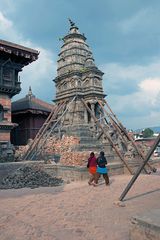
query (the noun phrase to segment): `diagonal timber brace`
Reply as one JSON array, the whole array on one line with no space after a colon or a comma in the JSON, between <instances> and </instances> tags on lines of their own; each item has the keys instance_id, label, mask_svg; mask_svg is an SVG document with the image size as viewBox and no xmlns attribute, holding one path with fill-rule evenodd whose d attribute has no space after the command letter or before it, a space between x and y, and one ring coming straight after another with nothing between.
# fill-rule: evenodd
<instances>
[{"instance_id":1,"label":"diagonal timber brace","mask_svg":"<svg viewBox=\"0 0 160 240\"><path fill-rule=\"evenodd\" d=\"M53 109L49 115L45 122L40 129L37 134L35 138L34 139L34 140L25 154L24 153L23 160L32 159L32 155L36 150L36 148L42 138L49 127L52 122L53 124L53 122L62 108L64 107L65 103L66 102L63 102L59 104L56 108L55 110L53 107Z\"/></svg>"},{"instance_id":2,"label":"diagonal timber brace","mask_svg":"<svg viewBox=\"0 0 160 240\"><path fill-rule=\"evenodd\" d=\"M133 185L136 180L140 174L141 172L142 171L149 160L154 151L158 145L160 141L160 134L159 134L155 141L153 145L148 152L148 153L145 158L143 162L140 167L139 167L134 175L124 190L121 195L119 199L121 201L123 201L124 198Z\"/></svg>"},{"instance_id":3,"label":"diagonal timber brace","mask_svg":"<svg viewBox=\"0 0 160 240\"><path fill-rule=\"evenodd\" d=\"M106 114L111 120L118 131L121 135L123 138L123 133L127 138L130 142L131 142L133 146L136 150L139 155L141 160L143 161L145 159L145 155L142 152L137 146L132 138L128 133L125 128L113 112L106 100L104 100L105 103L110 112L111 113L108 113L101 103L99 102L101 101L98 101L102 108ZM152 172L156 172L156 168L152 167L147 161L147 164L145 164L149 167ZM144 167L144 171L147 173L148 173L146 169ZM114 119L115 117L115 121Z\"/></svg>"},{"instance_id":4,"label":"diagonal timber brace","mask_svg":"<svg viewBox=\"0 0 160 240\"><path fill-rule=\"evenodd\" d=\"M44 146L48 138L51 134L62 118L68 110L68 109L70 105L76 98L76 96L74 96L72 100L68 103L65 101L59 104L56 109L51 112L49 116L45 122L42 126L35 138L33 142L24 156L23 159L24 160L30 159L31 160L37 155L41 153ZM63 113L57 119L57 117L61 110L63 111ZM64 106L65 107L64 112L63 110Z\"/></svg>"},{"instance_id":5,"label":"diagonal timber brace","mask_svg":"<svg viewBox=\"0 0 160 240\"><path fill-rule=\"evenodd\" d=\"M85 101L83 101L85 100L81 98L81 100L84 105L92 117L94 121L97 125L99 127L100 127L103 132L103 133L107 138L117 154L120 158L121 160L124 164L130 173L133 175L133 171L132 170L128 165L124 159L122 155L116 146L113 142L110 136L108 135L103 127L99 122L99 121L94 115L90 109L87 105Z\"/></svg>"}]
</instances>

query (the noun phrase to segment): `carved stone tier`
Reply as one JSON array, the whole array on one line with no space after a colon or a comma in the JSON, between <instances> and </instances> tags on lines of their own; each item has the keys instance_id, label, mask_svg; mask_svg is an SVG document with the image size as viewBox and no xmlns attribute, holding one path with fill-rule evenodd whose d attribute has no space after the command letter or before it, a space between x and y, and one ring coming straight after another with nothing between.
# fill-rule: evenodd
<instances>
[{"instance_id":1,"label":"carved stone tier","mask_svg":"<svg viewBox=\"0 0 160 240\"><path fill-rule=\"evenodd\" d=\"M63 38L64 43L61 48L61 51L59 55L57 72L57 76L54 80L56 85L56 97L55 102L58 102L63 99L70 100L71 96L80 95L85 98L90 96L90 98L94 97L98 97L100 99L105 97L102 86L102 79L103 73L95 65L91 50L86 42L86 37L78 31L78 27L74 25L71 25L69 34Z\"/></svg>"}]
</instances>

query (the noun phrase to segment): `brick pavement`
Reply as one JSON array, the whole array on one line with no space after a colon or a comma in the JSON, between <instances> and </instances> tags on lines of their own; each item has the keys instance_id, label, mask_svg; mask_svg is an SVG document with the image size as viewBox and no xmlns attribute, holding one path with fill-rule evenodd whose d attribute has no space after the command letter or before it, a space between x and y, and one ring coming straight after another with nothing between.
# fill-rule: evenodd
<instances>
[{"instance_id":1,"label":"brick pavement","mask_svg":"<svg viewBox=\"0 0 160 240\"><path fill-rule=\"evenodd\" d=\"M154 175L141 175L137 180L133 187L130 191L126 198L125 207L120 207L114 204L127 184L131 177L127 175L111 176L111 184L108 188L102 182L98 187L88 186L86 182L76 182L60 187L30 189L8 190L0 190L0 240L65 240L107 240L105 239L114 240L129 240L130 218L134 215L142 213L150 209L156 208L160 208L160 177L159 172Z\"/></svg>"}]
</instances>

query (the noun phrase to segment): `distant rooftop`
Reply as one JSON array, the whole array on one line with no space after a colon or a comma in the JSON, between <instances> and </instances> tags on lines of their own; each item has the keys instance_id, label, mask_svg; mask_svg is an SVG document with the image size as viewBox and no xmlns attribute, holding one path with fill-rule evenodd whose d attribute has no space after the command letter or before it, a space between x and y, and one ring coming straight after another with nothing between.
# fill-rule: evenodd
<instances>
[{"instance_id":1,"label":"distant rooftop","mask_svg":"<svg viewBox=\"0 0 160 240\"><path fill-rule=\"evenodd\" d=\"M12 113L25 112L29 111L36 110L47 112L51 112L54 106L53 104L50 104L39 99L35 97L32 93L31 87L29 87L29 89L28 93L25 97L13 102L12 103Z\"/></svg>"}]
</instances>

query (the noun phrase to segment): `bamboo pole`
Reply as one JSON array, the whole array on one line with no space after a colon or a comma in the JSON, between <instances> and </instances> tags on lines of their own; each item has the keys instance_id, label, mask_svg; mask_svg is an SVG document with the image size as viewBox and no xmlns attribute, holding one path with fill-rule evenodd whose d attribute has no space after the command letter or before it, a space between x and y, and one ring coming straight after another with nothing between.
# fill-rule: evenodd
<instances>
[{"instance_id":1,"label":"bamboo pole","mask_svg":"<svg viewBox=\"0 0 160 240\"><path fill-rule=\"evenodd\" d=\"M144 161L140 167L139 167L134 175L124 190L121 195L119 199L121 201L123 201L124 198L133 185L136 180L140 174L146 164L149 160L155 149L158 145L160 141L160 134L159 134L155 141L153 145L148 152L148 153L145 158Z\"/></svg>"},{"instance_id":2,"label":"bamboo pole","mask_svg":"<svg viewBox=\"0 0 160 240\"><path fill-rule=\"evenodd\" d=\"M58 106L57 107L57 108L52 110L52 111L40 129L37 134L34 140L25 154L24 153L23 160L25 160L29 158L29 157L35 149L38 144L43 136L43 135L48 128L53 119L56 118L57 115L63 106L64 106L65 102L63 102Z\"/></svg>"},{"instance_id":3,"label":"bamboo pole","mask_svg":"<svg viewBox=\"0 0 160 240\"><path fill-rule=\"evenodd\" d=\"M64 111L56 121L55 124L52 125L50 131L47 132L46 130L44 133L44 140L43 138L42 142L37 142L40 144L38 145L37 143L37 151L33 152L33 155L31 155L31 159L33 159L34 156L41 153L42 150L45 145L46 142L48 138L57 125L60 121L61 119L65 114L67 112L70 105L76 98L76 96L74 96L72 100L67 104L65 109Z\"/></svg>"},{"instance_id":4,"label":"bamboo pole","mask_svg":"<svg viewBox=\"0 0 160 240\"><path fill-rule=\"evenodd\" d=\"M97 125L103 130L104 134L107 138L111 144L112 146L115 150L117 154L120 158L121 160L124 164L130 173L133 175L133 173L131 169L123 158L117 147L116 147L111 138L108 134L106 134L104 130L102 125L100 124L98 120L94 115L90 109L87 105L85 101L81 98L81 100L84 105L87 109L88 111L91 115Z\"/></svg>"},{"instance_id":5,"label":"bamboo pole","mask_svg":"<svg viewBox=\"0 0 160 240\"><path fill-rule=\"evenodd\" d=\"M123 135L121 131L120 130L120 129L115 121L112 117L106 110L103 106L102 104L98 99L97 97L96 99L97 101L103 110L106 115L108 116L111 121L113 125L121 136L126 146L127 144L126 140L125 140Z\"/></svg>"},{"instance_id":6,"label":"bamboo pole","mask_svg":"<svg viewBox=\"0 0 160 240\"><path fill-rule=\"evenodd\" d=\"M106 104L106 105L112 114L115 118L117 122L118 122L120 127L124 133L131 142L134 147L142 159L143 161L145 158L145 156L144 155L137 146L132 138L128 133L122 124L118 119L116 116L113 112L106 100L104 100ZM156 169L154 168L147 162L147 166L149 167L151 171L156 172ZM147 174L148 172L144 169Z\"/></svg>"}]
</instances>

